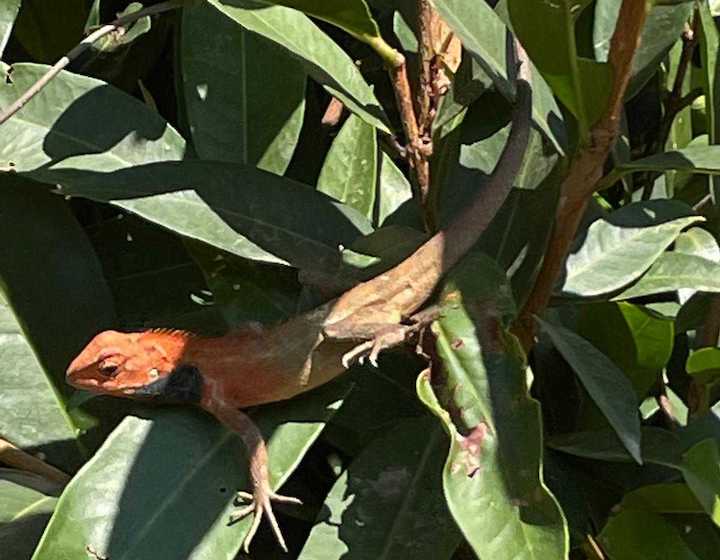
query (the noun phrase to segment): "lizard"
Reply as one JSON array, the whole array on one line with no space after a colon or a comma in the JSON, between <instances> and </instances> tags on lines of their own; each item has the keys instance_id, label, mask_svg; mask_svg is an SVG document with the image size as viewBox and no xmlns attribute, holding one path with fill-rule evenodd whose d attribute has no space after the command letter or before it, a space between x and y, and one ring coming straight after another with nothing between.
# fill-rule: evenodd
<instances>
[{"instance_id":1,"label":"lizard","mask_svg":"<svg viewBox=\"0 0 720 560\"><path fill-rule=\"evenodd\" d=\"M238 497L250 503L231 514L231 523L253 513L252 524L243 541L243 548L247 552L263 516L267 519L281 548L287 548L272 508L272 502L300 504L300 500L274 492L270 486L267 449L262 434L242 408L288 399L330 381L345 371L352 362L368 356L374 361L379 351L401 343L434 317L433 313L417 312L431 297L441 279L477 241L504 202L520 169L528 142L532 107L529 64L521 46L516 42L517 63L516 93L511 130L495 169L473 199L446 228L440 230L403 261L386 272L357 285L335 299L277 325L261 326L252 324L232 330L223 336L205 337L178 330L154 329L138 332L105 331L96 335L70 364L67 371L67 382L74 387L99 394L160 402L196 405L210 413L229 429L238 433L248 450L252 492L239 492Z\"/></svg>"}]
</instances>

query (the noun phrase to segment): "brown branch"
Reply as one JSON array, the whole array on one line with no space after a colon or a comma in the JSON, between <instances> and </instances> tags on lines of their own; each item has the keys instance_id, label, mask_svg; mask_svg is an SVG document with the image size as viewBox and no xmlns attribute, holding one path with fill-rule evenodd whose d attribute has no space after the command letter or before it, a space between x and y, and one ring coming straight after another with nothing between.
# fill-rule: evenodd
<instances>
[{"instance_id":1,"label":"brown branch","mask_svg":"<svg viewBox=\"0 0 720 560\"><path fill-rule=\"evenodd\" d=\"M412 93L408 79L406 62L404 57L398 52L395 63L389 69L392 84L403 127L407 140L407 154L409 163L414 175L416 190L416 195L424 216L428 216L426 205L430 184L430 180L428 155L422 140L413 104Z\"/></svg>"},{"instance_id":2,"label":"brown branch","mask_svg":"<svg viewBox=\"0 0 720 560\"><path fill-rule=\"evenodd\" d=\"M345 108L343 103L335 97L332 97L321 120L321 126L328 128L333 128L339 123Z\"/></svg>"},{"instance_id":3,"label":"brown branch","mask_svg":"<svg viewBox=\"0 0 720 560\"><path fill-rule=\"evenodd\" d=\"M533 317L543 312L549 303L552 291L576 234L584 212L602 176L603 166L617 137L624 97L630 78L634 54L637 49L648 10L648 3L643 0L624 0L622 4L611 42L608 60L614 76L608 107L602 117L592 128L590 134L590 144L581 148L571 163L568 173L561 186L561 195L553 230L542 266L531 293L516 322L514 330L527 352L533 346L535 326Z\"/></svg>"},{"instance_id":4,"label":"brown branch","mask_svg":"<svg viewBox=\"0 0 720 560\"><path fill-rule=\"evenodd\" d=\"M419 73L417 97L418 125L421 131L427 129L431 105L432 77L432 66L434 55L433 21L435 16L429 0L417 0L418 22L418 35Z\"/></svg>"},{"instance_id":5,"label":"brown branch","mask_svg":"<svg viewBox=\"0 0 720 560\"><path fill-rule=\"evenodd\" d=\"M99 39L128 25L143 17L160 13L181 7L185 0L169 0L121 17L108 24L104 25L90 34L56 63L36 82L9 107L0 114L0 126L21 109L73 60L81 54Z\"/></svg>"},{"instance_id":6,"label":"brown branch","mask_svg":"<svg viewBox=\"0 0 720 560\"><path fill-rule=\"evenodd\" d=\"M11 443L5 440L0 438L0 462L6 465L25 471L34 473L52 482L64 485L70 480L70 476L54 467L20 449Z\"/></svg>"}]
</instances>

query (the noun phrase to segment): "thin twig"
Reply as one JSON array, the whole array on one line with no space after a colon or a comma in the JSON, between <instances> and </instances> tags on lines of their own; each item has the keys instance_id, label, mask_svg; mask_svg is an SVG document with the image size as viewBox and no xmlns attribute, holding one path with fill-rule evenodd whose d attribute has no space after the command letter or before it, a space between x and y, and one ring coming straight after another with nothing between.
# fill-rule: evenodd
<instances>
[{"instance_id":1,"label":"thin twig","mask_svg":"<svg viewBox=\"0 0 720 560\"><path fill-rule=\"evenodd\" d=\"M602 117L593 127L590 133L590 143L582 148L573 160L561 187L561 195L554 226L542 266L532 290L516 322L514 329L526 351L534 345L534 316L543 312L549 303L553 288L576 234L584 212L602 176L603 166L617 137L624 97L630 78L633 58L639 44L642 31L649 7L646 1L624 0L621 6L616 28L612 36L608 60L614 76L608 107Z\"/></svg>"},{"instance_id":2,"label":"thin twig","mask_svg":"<svg viewBox=\"0 0 720 560\"><path fill-rule=\"evenodd\" d=\"M0 126L21 109L36 95L62 70L72 61L99 39L144 17L179 8L183 5L184 0L169 0L121 17L108 24L104 25L90 34L56 63L18 99L0 115Z\"/></svg>"},{"instance_id":3,"label":"thin twig","mask_svg":"<svg viewBox=\"0 0 720 560\"><path fill-rule=\"evenodd\" d=\"M419 74L417 95L418 125L421 131L427 128L427 124L430 112L432 85L433 78L432 73L432 64L435 53L433 46L433 21L434 11L430 5L429 0L417 0L418 24L419 39L418 43L419 63Z\"/></svg>"},{"instance_id":4,"label":"thin twig","mask_svg":"<svg viewBox=\"0 0 720 560\"><path fill-rule=\"evenodd\" d=\"M11 467L34 473L52 482L64 485L70 480L70 476L56 468L46 463L40 459L31 455L7 441L0 438L0 462Z\"/></svg>"}]
</instances>

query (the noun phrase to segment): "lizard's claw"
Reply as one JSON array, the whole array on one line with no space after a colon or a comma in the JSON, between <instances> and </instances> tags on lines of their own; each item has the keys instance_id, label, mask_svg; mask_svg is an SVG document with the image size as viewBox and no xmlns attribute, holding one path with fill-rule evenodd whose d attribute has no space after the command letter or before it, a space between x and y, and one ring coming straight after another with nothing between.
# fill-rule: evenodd
<instances>
[{"instance_id":1,"label":"lizard's claw","mask_svg":"<svg viewBox=\"0 0 720 560\"><path fill-rule=\"evenodd\" d=\"M281 495L273 492L267 488L258 488L254 494L241 491L237 493L235 503L242 501L249 501L249 504L230 514L230 524L236 522L254 513L252 524L243 542L243 549L248 554L250 544L256 533L263 515L266 517L272 528L277 540L283 551L288 552L287 547L276 519L272 507L272 502L284 503L300 505L303 503L297 498Z\"/></svg>"},{"instance_id":2,"label":"lizard's claw","mask_svg":"<svg viewBox=\"0 0 720 560\"><path fill-rule=\"evenodd\" d=\"M377 367L377 359L380 352L385 349L393 347L406 342L414 330L414 326L400 325L390 325L382 330L371 340L361 343L343 355L342 360L343 367L348 368L357 361L362 364L367 356L372 365Z\"/></svg>"}]
</instances>

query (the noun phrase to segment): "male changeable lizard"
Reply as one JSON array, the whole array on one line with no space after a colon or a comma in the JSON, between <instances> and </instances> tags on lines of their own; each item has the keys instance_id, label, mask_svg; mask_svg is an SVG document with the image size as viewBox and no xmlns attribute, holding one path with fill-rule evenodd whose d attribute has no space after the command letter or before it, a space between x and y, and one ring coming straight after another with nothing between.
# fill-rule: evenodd
<instances>
[{"instance_id":1,"label":"male changeable lizard","mask_svg":"<svg viewBox=\"0 0 720 560\"><path fill-rule=\"evenodd\" d=\"M261 433L241 408L288 399L331 380L347 369L349 362L368 354L373 361L380 350L402 342L427 318L422 314L412 315L429 299L443 275L474 245L504 202L522 162L529 135L531 104L529 66L520 47L517 94L510 135L496 168L470 205L446 228L438 232L401 263L390 270L349 290L336 299L276 326L237 329L221 337L207 338L180 331L158 329L132 333L106 331L98 334L72 362L67 370L67 380L74 387L101 394L156 401L194 404L209 412L225 425L239 434L249 451L252 494L238 493L251 503L232 515L231 521L254 513L253 523L244 541L247 550L263 515L267 517L282 548L287 550L270 502L300 503L297 499L277 494L269 486L267 449Z\"/></svg>"}]
</instances>

